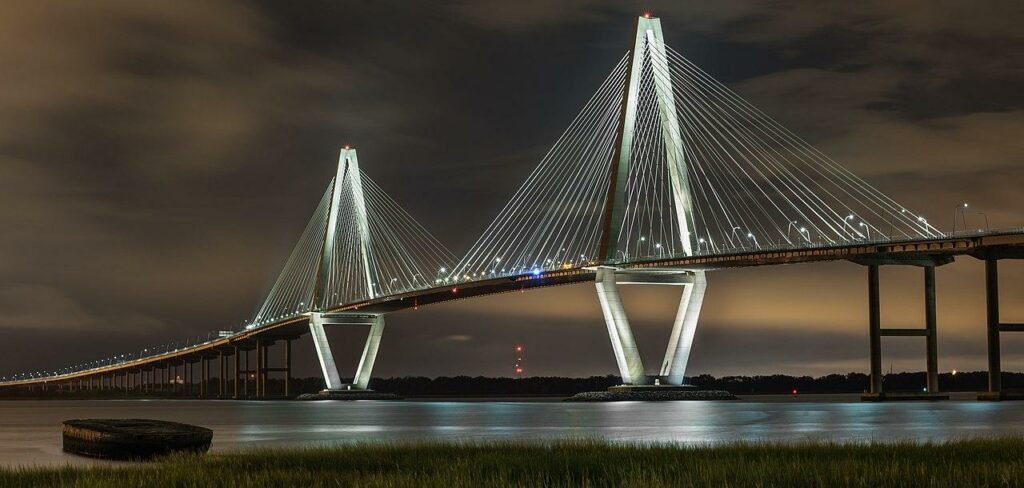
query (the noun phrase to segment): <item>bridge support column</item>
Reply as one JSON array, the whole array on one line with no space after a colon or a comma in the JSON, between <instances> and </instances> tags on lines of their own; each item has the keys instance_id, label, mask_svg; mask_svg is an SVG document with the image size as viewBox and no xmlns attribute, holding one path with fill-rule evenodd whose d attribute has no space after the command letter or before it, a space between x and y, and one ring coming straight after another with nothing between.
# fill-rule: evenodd
<instances>
[{"instance_id":1,"label":"bridge support column","mask_svg":"<svg viewBox=\"0 0 1024 488\"><path fill-rule=\"evenodd\" d=\"M200 390L199 394L201 398L205 398L207 396L207 392L209 376L209 359L205 356L200 359L201 365L201 369Z\"/></svg>"},{"instance_id":2,"label":"bridge support column","mask_svg":"<svg viewBox=\"0 0 1024 488\"><path fill-rule=\"evenodd\" d=\"M237 345L234 348L234 370L233 393L233 398L238 400L240 391L239 384L240 358L240 349Z\"/></svg>"},{"instance_id":3,"label":"bridge support column","mask_svg":"<svg viewBox=\"0 0 1024 488\"><path fill-rule=\"evenodd\" d=\"M216 370L219 377L217 384L217 398L224 398L225 389L226 385L225 384L227 376L227 358L224 357L224 351L217 351L217 357L220 361L220 368Z\"/></svg>"},{"instance_id":4,"label":"bridge support column","mask_svg":"<svg viewBox=\"0 0 1024 488\"><path fill-rule=\"evenodd\" d=\"M371 325L367 340L358 366L353 381L355 387L359 389L367 389L383 332L384 326L384 315L378 315L374 319Z\"/></svg>"},{"instance_id":5,"label":"bridge support column","mask_svg":"<svg viewBox=\"0 0 1024 488\"><path fill-rule=\"evenodd\" d=\"M263 394L262 388L263 384L264 362L264 342L257 338L256 343L256 372L254 385L256 398L262 398Z\"/></svg>"},{"instance_id":6,"label":"bridge support column","mask_svg":"<svg viewBox=\"0 0 1024 488\"><path fill-rule=\"evenodd\" d=\"M269 370L268 351L271 344L266 341L260 341L257 348L258 352L257 377L257 385L258 397L263 398L268 397L267 386L267 378Z\"/></svg>"},{"instance_id":7,"label":"bridge support column","mask_svg":"<svg viewBox=\"0 0 1024 488\"><path fill-rule=\"evenodd\" d=\"M926 343L927 385L927 391L930 393L938 393L939 389L938 380L937 351L937 318L936 301L935 278L935 266L929 266L924 268L925 294L925 306L926 328L927 332Z\"/></svg>"},{"instance_id":8,"label":"bridge support column","mask_svg":"<svg viewBox=\"0 0 1024 488\"><path fill-rule=\"evenodd\" d=\"M250 354L248 349L243 351L244 355L243 361L245 370L243 372L243 394L247 399L249 396L249 384L250 376L251 372L249 364L249 358Z\"/></svg>"},{"instance_id":9,"label":"bridge support column","mask_svg":"<svg viewBox=\"0 0 1024 488\"><path fill-rule=\"evenodd\" d=\"M334 314L312 313L310 319L310 330L325 379L326 389L337 391L353 389L360 390L367 390L384 328L384 316L380 314L369 314L347 313ZM358 366L351 385L343 385L327 338L325 329L325 325L369 326L369 333Z\"/></svg>"},{"instance_id":10,"label":"bridge support column","mask_svg":"<svg viewBox=\"0 0 1024 488\"><path fill-rule=\"evenodd\" d=\"M652 384L656 378L668 385L682 385L707 285L704 271L687 272L675 270L643 271L617 270L611 267L599 267L597 271L596 286L612 347L623 383L630 385ZM680 285L684 287L659 376L655 377L646 375L642 360L618 291L618 284Z\"/></svg>"},{"instance_id":11,"label":"bridge support column","mask_svg":"<svg viewBox=\"0 0 1024 488\"><path fill-rule=\"evenodd\" d=\"M881 341L880 308L879 265L868 265L868 272L869 329L870 354L870 387L869 392L873 394L880 394L882 390Z\"/></svg>"},{"instance_id":12,"label":"bridge support column","mask_svg":"<svg viewBox=\"0 0 1024 488\"><path fill-rule=\"evenodd\" d=\"M597 270L596 284L597 292L608 331L614 355L624 384L647 384L644 367L629 323L619 295L615 275L615 269L602 267Z\"/></svg>"},{"instance_id":13,"label":"bridge support column","mask_svg":"<svg viewBox=\"0 0 1024 488\"><path fill-rule=\"evenodd\" d=\"M285 342L285 365L284 369L285 374L284 385L284 395L287 399L291 397L291 361L292 363L291 345L292 339L287 339Z\"/></svg>"},{"instance_id":14,"label":"bridge support column","mask_svg":"<svg viewBox=\"0 0 1024 488\"><path fill-rule=\"evenodd\" d=\"M693 273L693 284L685 287L681 297L662 367L661 375L670 385L683 384L689 357L707 285L705 273L701 271Z\"/></svg>"},{"instance_id":15,"label":"bridge support column","mask_svg":"<svg viewBox=\"0 0 1024 488\"><path fill-rule=\"evenodd\" d=\"M340 390L342 386L341 380L337 368L326 334L323 321L322 314L316 313L312 313L310 319L309 326L327 390Z\"/></svg>"},{"instance_id":16,"label":"bridge support column","mask_svg":"<svg viewBox=\"0 0 1024 488\"><path fill-rule=\"evenodd\" d=\"M937 328L935 267L952 262L951 257L925 255L902 261L881 257L854 261L867 266L868 270L868 297L870 370L869 389L861 398L868 401L879 401L896 396L903 399L939 400L948 399L948 395L939 395L937 356ZM921 266L924 270L925 328L881 328L880 281L880 267L885 264ZM891 336L914 337L925 337L926 377L924 392L889 393L884 390L882 367L882 338Z\"/></svg>"},{"instance_id":17,"label":"bridge support column","mask_svg":"<svg viewBox=\"0 0 1024 488\"><path fill-rule=\"evenodd\" d=\"M1001 393L1001 366L1000 343L1000 316L998 270L998 260L990 258L985 260L986 300L988 366L988 392L997 396Z\"/></svg>"}]
</instances>

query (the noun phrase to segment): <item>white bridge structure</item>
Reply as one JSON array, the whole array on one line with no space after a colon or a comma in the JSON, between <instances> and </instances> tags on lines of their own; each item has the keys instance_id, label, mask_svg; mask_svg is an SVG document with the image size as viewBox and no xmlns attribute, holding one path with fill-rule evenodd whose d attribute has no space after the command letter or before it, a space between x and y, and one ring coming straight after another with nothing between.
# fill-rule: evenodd
<instances>
[{"instance_id":1,"label":"white bridge structure","mask_svg":"<svg viewBox=\"0 0 1024 488\"><path fill-rule=\"evenodd\" d=\"M719 268L847 259L869 267L871 391L881 396L881 336L913 335L926 337L928 391L937 392L934 269L964 254L988 261L990 390L999 395L999 332L1024 328L999 322L996 260L1024 256L1023 230L945 233L837 163L693 64L664 41L659 18L638 17L630 51L617 61L582 109L471 248L456 257L359 168L356 148L341 149L337 171L268 295L242 327L220 337L43 372L21 374L0 383L9 386L75 389L106 387L145 391L174 389L189 392L194 381L193 365L201 364L200 396L243 397L254 381L256 396L268 396L266 377L278 371L290 376L290 342L308 332L312 337L328 390L367 390L389 312L482 295L593 281L623 384L683 384L710 272ZM681 296L662 365L653 371L643 364L618 288L630 284L679 286ZM884 329L880 327L878 266L911 265L925 268L927 321L923 329ZM369 334L352 381L341 378L326 334L329 328L361 325ZM268 347L279 340L287 343L284 368L269 368ZM211 362L220 359L216 394L210 379ZM252 350L258 351L255 370L247 364Z\"/></svg>"}]
</instances>

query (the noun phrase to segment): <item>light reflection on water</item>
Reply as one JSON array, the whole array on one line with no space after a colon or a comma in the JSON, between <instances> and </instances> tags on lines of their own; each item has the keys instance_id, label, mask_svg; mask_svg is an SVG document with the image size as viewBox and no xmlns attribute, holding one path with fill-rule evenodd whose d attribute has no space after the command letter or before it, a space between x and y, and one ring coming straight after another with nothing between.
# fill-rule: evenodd
<instances>
[{"instance_id":1,"label":"light reflection on water","mask_svg":"<svg viewBox=\"0 0 1024 488\"><path fill-rule=\"evenodd\" d=\"M1024 432L1024 402L984 403L969 401L885 403L859 403L855 396L828 397L835 401L793 401L785 397L755 397L733 402L674 402L566 403L554 401L471 401L330 402L133 401L0 401L0 464L54 464L95 462L63 454L60 449L60 423L69 418L154 418L202 425L214 429L214 452L263 447L327 445L352 442L433 440L462 442L515 441L543 442L561 439L597 439L625 442L668 442L698 444L734 441L791 441L811 439L844 441L939 440L968 437L1018 435Z\"/></svg>"}]
</instances>

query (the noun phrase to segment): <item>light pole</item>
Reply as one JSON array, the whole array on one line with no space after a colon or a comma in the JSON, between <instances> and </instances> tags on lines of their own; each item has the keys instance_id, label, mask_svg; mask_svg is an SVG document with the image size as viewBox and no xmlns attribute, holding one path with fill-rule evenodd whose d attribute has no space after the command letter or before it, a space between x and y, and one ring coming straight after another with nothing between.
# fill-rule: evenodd
<instances>
[{"instance_id":1,"label":"light pole","mask_svg":"<svg viewBox=\"0 0 1024 488\"><path fill-rule=\"evenodd\" d=\"M989 221L986 213L982 212L978 212L979 215L983 216L985 221L986 227L986 231L990 231Z\"/></svg>"},{"instance_id":2,"label":"light pole","mask_svg":"<svg viewBox=\"0 0 1024 488\"><path fill-rule=\"evenodd\" d=\"M747 237L752 241L754 246L756 249L760 249L759 245L756 238L752 233L748 232Z\"/></svg>"},{"instance_id":3,"label":"light pole","mask_svg":"<svg viewBox=\"0 0 1024 488\"><path fill-rule=\"evenodd\" d=\"M959 206L954 209L954 213L952 233L955 234L956 230L956 220L957 212L960 212L964 225L963 229L966 233L967 229L967 225L966 216L965 212L968 207L968 203L964 202L961 206Z\"/></svg>"},{"instance_id":4,"label":"light pole","mask_svg":"<svg viewBox=\"0 0 1024 488\"><path fill-rule=\"evenodd\" d=\"M730 242L733 243L733 246L736 247L735 241L732 240L732 237L736 237L736 241L740 240L737 232L740 228L739 226L734 226L732 229L732 233L730 237Z\"/></svg>"},{"instance_id":5,"label":"light pole","mask_svg":"<svg viewBox=\"0 0 1024 488\"><path fill-rule=\"evenodd\" d=\"M871 240L870 229L870 227L865 223L860 221L859 226L863 228L864 228L866 234L866 238L869 242Z\"/></svg>"},{"instance_id":6,"label":"light pole","mask_svg":"<svg viewBox=\"0 0 1024 488\"><path fill-rule=\"evenodd\" d=\"M843 225L843 229L845 232L848 223L850 227L849 237L852 239L853 238L853 234L854 228L853 230L852 222L855 217L852 213L844 218Z\"/></svg>"},{"instance_id":7,"label":"light pole","mask_svg":"<svg viewBox=\"0 0 1024 488\"><path fill-rule=\"evenodd\" d=\"M791 246L792 244L790 237L790 230L794 228L796 228L797 221L795 220L791 220L788 225L787 228L787 235L786 237Z\"/></svg>"},{"instance_id":8,"label":"light pole","mask_svg":"<svg viewBox=\"0 0 1024 488\"><path fill-rule=\"evenodd\" d=\"M802 237L804 237L807 243L811 244L810 234L809 230L805 227L801 227L800 226L799 231Z\"/></svg>"}]
</instances>

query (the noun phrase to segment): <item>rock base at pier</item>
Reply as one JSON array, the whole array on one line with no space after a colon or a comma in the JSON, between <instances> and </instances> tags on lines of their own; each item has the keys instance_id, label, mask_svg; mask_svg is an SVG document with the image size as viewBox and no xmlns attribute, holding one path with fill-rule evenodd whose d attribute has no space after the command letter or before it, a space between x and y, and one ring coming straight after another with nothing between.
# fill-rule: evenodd
<instances>
[{"instance_id":1,"label":"rock base at pier","mask_svg":"<svg viewBox=\"0 0 1024 488\"><path fill-rule=\"evenodd\" d=\"M564 400L575 402L602 402L625 401L699 401L722 400L739 400L736 396L724 390L698 390L694 387L687 385L659 386L644 385L640 386L626 385L611 387L607 391L589 392L580 393Z\"/></svg>"},{"instance_id":2,"label":"rock base at pier","mask_svg":"<svg viewBox=\"0 0 1024 488\"><path fill-rule=\"evenodd\" d=\"M861 401L875 402L888 401L934 401L949 400L949 394L941 393L915 392L884 392L882 393L865 393L861 395Z\"/></svg>"},{"instance_id":3,"label":"rock base at pier","mask_svg":"<svg viewBox=\"0 0 1024 488\"><path fill-rule=\"evenodd\" d=\"M364 400L402 400L400 396L390 393L377 392L372 390L323 390L317 393L299 395L296 399L305 401L318 400L341 400L345 401Z\"/></svg>"}]
</instances>

